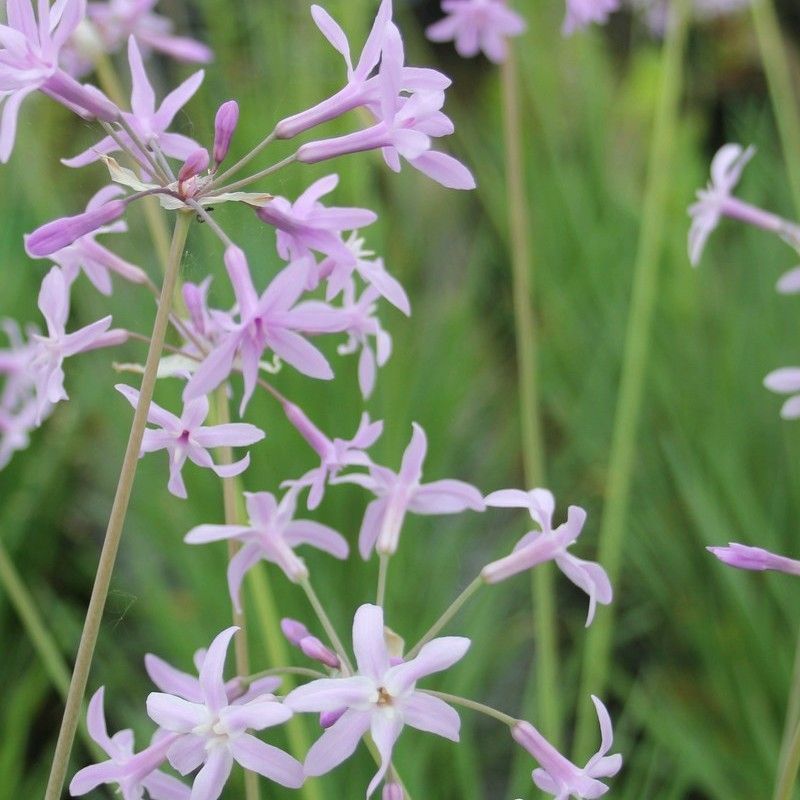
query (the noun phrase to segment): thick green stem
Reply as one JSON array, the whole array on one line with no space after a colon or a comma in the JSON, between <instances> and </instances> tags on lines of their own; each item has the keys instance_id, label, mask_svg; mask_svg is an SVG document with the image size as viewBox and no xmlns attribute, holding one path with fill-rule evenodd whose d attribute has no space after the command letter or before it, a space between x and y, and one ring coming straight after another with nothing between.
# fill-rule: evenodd
<instances>
[{"instance_id":1,"label":"thick green stem","mask_svg":"<svg viewBox=\"0 0 800 800\"><path fill-rule=\"evenodd\" d=\"M599 559L613 583L619 574L625 532L628 524L627 513L635 459L638 430L650 343L650 334L658 285L658 271L664 236L664 226L679 116L689 4L688 0L679 0L671 5L672 14L662 55L661 74L643 207L643 217L635 263L632 294L625 342L621 380L615 415L602 520L599 538ZM580 698L591 694L602 695L607 679L614 616L613 605L600 610L587 636L583 659ZM585 710L589 704L580 703L575 744L575 755L582 757L589 749L597 733L594 714Z\"/></svg>"},{"instance_id":2,"label":"thick green stem","mask_svg":"<svg viewBox=\"0 0 800 800\"><path fill-rule=\"evenodd\" d=\"M133 486L144 431L156 381L157 373L182 256L192 215L180 213L176 217L168 266L161 293L136 409L116 491L69 688L63 717L44 800L59 800L64 782L90 670Z\"/></svg>"},{"instance_id":3,"label":"thick green stem","mask_svg":"<svg viewBox=\"0 0 800 800\"><path fill-rule=\"evenodd\" d=\"M791 800L794 796L794 790L797 780L798 768L800 768L800 724L796 724L786 750L786 757L779 772L773 799L778 800Z\"/></svg>"}]
</instances>

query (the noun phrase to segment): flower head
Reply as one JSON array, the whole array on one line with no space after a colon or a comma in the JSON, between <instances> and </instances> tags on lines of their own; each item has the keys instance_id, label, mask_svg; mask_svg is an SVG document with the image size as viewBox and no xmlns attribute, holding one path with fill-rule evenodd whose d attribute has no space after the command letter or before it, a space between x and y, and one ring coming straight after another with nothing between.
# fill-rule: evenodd
<instances>
[{"instance_id":1,"label":"flower head","mask_svg":"<svg viewBox=\"0 0 800 800\"><path fill-rule=\"evenodd\" d=\"M367 798L375 791L390 766L394 746L405 724L455 741L459 740L460 719L456 711L442 700L415 687L423 677L445 670L460 660L469 648L470 640L462 637L441 637L428 642L412 660L393 664L386 640L382 607L366 604L357 609L353 624L353 647L357 668L356 674L348 677L317 680L291 691L284 702L296 712L328 712L346 710L310 749L305 762L305 773L311 777L327 773L352 755L362 737L369 731L380 754L380 767L367 788Z\"/></svg>"},{"instance_id":2,"label":"flower head","mask_svg":"<svg viewBox=\"0 0 800 800\"><path fill-rule=\"evenodd\" d=\"M590 597L586 625L591 624L595 613L596 603L607 604L611 602L613 594L609 579L604 569L597 563L582 560L569 553L567 548L580 536L587 514L581 507L569 506L567 521L554 530L552 526L552 518L555 508L555 499L550 491L543 489L535 489L529 492L514 489L497 491L486 497L486 505L496 507L526 508L540 530L527 533L518 543L511 554L484 567L481 574L486 583L495 583L547 561L554 560L563 573Z\"/></svg>"},{"instance_id":3,"label":"flower head","mask_svg":"<svg viewBox=\"0 0 800 800\"><path fill-rule=\"evenodd\" d=\"M611 720L603 703L597 697L591 696L598 716L601 733L601 745L598 751L583 768L579 768L565 757L528 722L520 722L512 728L512 737L538 761L542 767L533 771L532 778L538 788L560 800L572 797L582 800L593 800L607 793L609 787L599 779L615 776L622 766L621 754L606 755L614 742Z\"/></svg>"},{"instance_id":4,"label":"flower head","mask_svg":"<svg viewBox=\"0 0 800 800\"><path fill-rule=\"evenodd\" d=\"M151 693L147 700L147 713L161 728L177 736L167 751L167 758L178 772L185 775L203 765L194 780L192 795L193 800L216 800L221 794L235 761L246 769L254 771L283 786L298 788L304 781L302 767L292 756L246 732L250 730L258 731L286 722L292 715L290 708L279 702L270 694L262 694L245 702L231 703L223 676L224 664L230 641L239 628L231 627L220 633L212 642L199 670L200 699L192 700L170 693Z\"/></svg>"},{"instance_id":5,"label":"flower head","mask_svg":"<svg viewBox=\"0 0 800 800\"><path fill-rule=\"evenodd\" d=\"M158 427L145 429L140 455L164 449L168 451L170 476L167 488L173 495L185 499L187 494L182 475L182 469L187 459L199 466L213 470L220 478L232 477L243 472L249 465L249 454L232 464L216 465L207 449L221 447L248 446L265 438L264 432L255 426L247 423L232 423L210 426L202 425L210 411L207 397L202 396L184 405L180 419L151 401L146 419ZM119 383L115 388L125 397L134 409L138 406L140 392L130 387Z\"/></svg>"},{"instance_id":6,"label":"flower head","mask_svg":"<svg viewBox=\"0 0 800 800\"><path fill-rule=\"evenodd\" d=\"M762 548L749 546L736 543L730 543L725 547L708 547L707 549L721 561L726 564L741 569L759 571L772 570L800 576L800 561L776 554Z\"/></svg>"},{"instance_id":7,"label":"flower head","mask_svg":"<svg viewBox=\"0 0 800 800\"><path fill-rule=\"evenodd\" d=\"M293 488L286 493L279 503L271 492L245 493L249 525L203 525L193 528L183 539L190 544L200 544L222 540L235 540L241 542L242 547L231 560L228 569L228 580L231 598L236 609L241 610L239 598L241 584L246 572L262 559L277 564L292 582L301 582L310 575L305 564L294 552L294 548L303 544L310 545L341 559L346 558L349 550L346 540L331 528L315 521L293 519L297 504L297 489Z\"/></svg>"},{"instance_id":8,"label":"flower head","mask_svg":"<svg viewBox=\"0 0 800 800\"><path fill-rule=\"evenodd\" d=\"M564 35L570 35L577 30L586 27L591 23L606 24L609 15L620 8L620 0L566 0L567 8L562 30Z\"/></svg>"},{"instance_id":9,"label":"flower head","mask_svg":"<svg viewBox=\"0 0 800 800\"><path fill-rule=\"evenodd\" d=\"M502 63L507 57L507 37L518 36L526 30L525 21L520 15L509 8L504 0L442 0L442 11L448 16L425 29L427 38L435 42L454 41L457 52L463 57L474 57L481 51L493 62Z\"/></svg>"}]
</instances>

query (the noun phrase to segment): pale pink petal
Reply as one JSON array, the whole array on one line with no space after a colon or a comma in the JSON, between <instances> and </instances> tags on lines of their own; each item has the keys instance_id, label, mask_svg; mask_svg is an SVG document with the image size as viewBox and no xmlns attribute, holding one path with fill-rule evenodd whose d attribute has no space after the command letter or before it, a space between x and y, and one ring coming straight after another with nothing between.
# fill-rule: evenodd
<instances>
[{"instance_id":1,"label":"pale pink petal","mask_svg":"<svg viewBox=\"0 0 800 800\"><path fill-rule=\"evenodd\" d=\"M202 697L197 677L178 670L162 659L152 654L146 654L144 660L146 672L154 684L163 692L168 694L177 695L191 702L202 703Z\"/></svg>"},{"instance_id":2,"label":"pale pink petal","mask_svg":"<svg viewBox=\"0 0 800 800\"><path fill-rule=\"evenodd\" d=\"M335 376L325 356L315 347L297 333L284 329L275 328L269 332L268 343L272 350L281 358L300 372L310 377L325 380L331 380Z\"/></svg>"},{"instance_id":3,"label":"pale pink petal","mask_svg":"<svg viewBox=\"0 0 800 800\"><path fill-rule=\"evenodd\" d=\"M773 371L766 376L764 380L764 386L771 391L778 393L794 393L800 391L800 368L796 367L787 367Z\"/></svg>"},{"instance_id":4,"label":"pale pink petal","mask_svg":"<svg viewBox=\"0 0 800 800\"><path fill-rule=\"evenodd\" d=\"M470 639L463 637L440 637L429 642L422 647L418 655L410 661L392 667L385 676L385 682L392 695L401 694L413 686L418 680L427 676L447 669L464 657L471 644Z\"/></svg>"},{"instance_id":5,"label":"pale pink petal","mask_svg":"<svg viewBox=\"0 0 800 800\"><path fill-rule=\"evenodd\" d=\"M284 540L292 547L303 544L308 544L326 552L337 558L344 559L348 557L349 549L347 541L337 532L328 526L309 520L298 520L290 523L286 528L283 534Z\"/></svg>"},{"instance_id":6,"label":"pale pink petal","mask_svg":"<svg viewBox=\"0 0 800 800\"><path fill-rule=\"evenodd\" d=\"M347 677L349 678L320 679L301 686L289 693L284 701L288 707L294 711L336 711L346 707L357 706L368 702L375 689L374 681L366 677L360 676Z\"/></svg>"},{"instance_id":7,"label":"pale pink petal","mask_svg":"<svg viewBox=\"0 0 800 800\"><path fill-rule=\"evenodd\" d=\"M461 190L469 190L474 189L476 185L474 177L470 170L453 157L437 151L430 150L411 161L411 165L446 188Z\"/></svg>"},{"instance_id":8,"label":"pale pink petal","mask_svg":"<svg viewBox=\"0 0 800 800\"><path fill-rule=\"evenodd\" d=\"M165 773L159 770L157 770L141 780L141 785L146 789L149 795L152 800L189 800L191 792L190 788L176 778Z\"/></svg>"},{"instance_id":9,"label":"pale pink petal","mask_svg":"<svg viewBox=\"0 0 800 800\"><path fill-rule=\"evenodd\" d=\"M449 514L463 512L466 508L482 512L485 508L485 504L481 493L474 487L462 481L446 479L425 484L416 489L409 503L409 509L418 514Z\"/></svg>"},{"instance_id":10,"label":"pale pink petal","mask_svg":"<svg viewBox=\"0 0 800 800\"><path fill-rule=\"evenodd\" d=\"M205 706L165 693L151 692L148 697L146 704L148 714L153 721L167 730L178 733L188 733L207 719L207 710Z\"/></svg>"},{"instance_id":11,"label":"pale pink petal","mask_svg":"<svg viewBox=\"0 0 800 800\"><path fill-rule=\"evenodd\" d=\"M205 739L200 736L186 735L181 737L169 747L167 755L170 764L182 775L186 775L195 770L202 764L206 757Z\"/></svg>"},{"instance_id":12,"label":"pale pink petal","mask_svg":"<svg viewBox=\"0 0 800 800\"><path fill-rule=\"evenodd\" d=\"M191 793L191 800L217 800L221 795L231 771L233 762L233 756L227 747L214 747L209 751L205 764L196 777L194 781Z\"/></svg>"},{"instance_id":13,"label":"pale pink petal","mask_svg":"<svg viewBox=\"0 0 800 800\"><path fill-rule=\"evenodd\" d=\"M420 692L414 692L402 699L402 714L405 723L419 730L432 733L449 739L455 742L459 742L460 722L459 715L451 706L439 698Z\"/></svg>"},{"instance_id":14,"label":"pale pink petal","mask_svg":"<svg viewBox=\"0 0 800 800\"><path fill-rule=\"evenodd\" d=\"M379 498L370 502L366 508L359 535L359 551L363 559L368 559L374 547L380 532L383 520L388 502L388 498Z\"/></svg>"},{"instance_id":15,"label":"pale pink petal","mask_svg":"<svg viewBox=\"0 0 800 800\"><path fill-rule=\"evenodd\" d=\"M292 717L292 711L286 706L272 699L263 699L257 698L245 704L229 706L222 715L228 729L233 732L240 732L248 729L260 730L282 724Z\"/></svg>"},{"instance_id":16,"label":"pale pink petal","mask_svg":"<svg viewBox=\"0 0 800 800\"><path fill-rule=\"evenodd\" d=\"M297 788L301 787L305 779L303 767L297 760L278 748L263 742L248 733L232 739L230 746L234 758L243 767L259 774L280 785L291 788Z\"/></svg>"},{"instance_id":17,"label":"pale pink petal","mask_svg":"<svg viewBox=\"0 0 800 800\"><path fill-rule=\"evenodd\" d=\"M155 94L147 75L135 37L131 36L128 40L128 56L132 81L131 107L134 115L146 119L152 117L155 112Z\"/></svg>"},{"instance_id":18,"label":"pale pink petal","mask_svg":"<svg viewBox=\"0 0 800 800\"><path fill-rule=\"evenodd\" d=\"M312 5L311 10L312 17L319 30L328 41L344 58L350 71L352 68L351 55L348 41L345 33L325 9L317 5Z\"/></svg>"},{"instance_id":19,"label":"pale pink petal","mask_svg":"<svg viewBox=\"0 0 800 800\"><path fill-rule=\"evenodd\" d=\"M424 431L421 426L415 422L411 424L413 429L412 437L404 453L399 474L400 479L408 484L412 484L419 481L422 473L422 467L427 451L427 439Z\"/></svg>"},{"instance_id":20,"label":"pale pink petal","mask_svg":"<svg viewBox=\"0 0 800 800\"><path fill-rule=\"evenodd\" d=\"M104 687L100 687L92 697L88 705L87 714L87 727L91 738L105 750L108 755L113 756L113 746L107 730L104 713Z\"/></svg>"},{"instance_id":21,"label":"pale pink petal","mask_svg":"<svg viewBox=\"0 0 800 800\"><path fill-rule=\"evenodd\" d=\"M169 127L178 111L187 103L196 92L204 78L204 70L199 70L166 96L154 117L155 126L163 132Z\"/></svg>"},{"instance_id":22,"label":"pale pink petal","mask_svg":"<svg viewBox=\"0 0 800 800\"><path fill-rule=\"evenodd\" d=\"M305 759L305 771L308 776L318 776L329 772L352 755L361 739L370 728L370 712L347 711L332 725L325 732L311 747Z\"/></svg>"},{"instance_id":23,"label":"pale pink petal","mask_svg":"<svg viewBox=\"0 0 800 800\"><path fill-rule=\"evenodd\" d=\"M209 647L200 672L199 679L205 702L210 709L216 711L228 705L227 694L225 690L223 675L226 657L230 641L239 628L235 626L231 626L220 633L216 636Z\"/></svg>"},{"instance_id":24,"label":"pale pink petal","mask_svg":"<svg viewBox=\"0 0 800 800\"><path fill-rule=\"evenodd\" d=\"M367 791L368 798L373 794L385 775L391 763L393 748L403 728L403 721L397 714L373 713L370 726L372 739L379 752L381 761L378 771L370 782Z\"/></svg>"},{"instance_id":25,"label":"pale pink petal","mask_svg":"<svg viewBox=\"0 0 800 800\"><path fill-rule=\"evenodd\" d=\"M230 559L227 572L227 579L231 600L237 612L242 610L240 597L241 585L247 572L262 558L262 552L260 546L250 542L243 547Z\"/></svg>"},{"instance_id":26,"label":"pale pink petal","mask_svg":"<svg viewBox=\"0 0 800 800\"><path fill-rule=\"evenodd\" d=\"M243 423L229 423L206 427L200 427L193 431L192 438L200 446L206 448L229 446L246 446L251 445L265 438L265 433L259 428L251 424Z\"/></svg>"},{"instance_id":27,"label":"pale pink petal","mask_svg":"<svg viewBox=\"0 0 800 800\"><path fill-rule=\"evenodd\" d=\"M353 649L359 673L367 676L379 682L389 667L389 653L385 638L383 609L379 606L370 604L364 604L357 610L354 618L352 631Z\"/></svg>"}]
</instances>

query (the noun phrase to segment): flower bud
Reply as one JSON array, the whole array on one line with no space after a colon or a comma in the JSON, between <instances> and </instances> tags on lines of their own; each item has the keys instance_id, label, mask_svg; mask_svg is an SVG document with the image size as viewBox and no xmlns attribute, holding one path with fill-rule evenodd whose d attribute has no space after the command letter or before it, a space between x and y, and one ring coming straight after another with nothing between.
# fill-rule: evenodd
<instances>
[{"instance_id":1,"label":"flower bud","mask_svg":"<svg viewBox=\"0 0 800 800\"><path fill-rule=\"evenodd\" d=\"M191 153L182 166L178 175L178 181L181 183L189 180L207 169L209 165L209 154L205 148L199 148Z\"/></svg>"},{"instance_id":2,"label":"flower bud","mask_svg":"<svg viewBox=\"0 0 800 800\"><path fill-rule=\"evenodd\" d=\"M339 720L347 710L346 707L335 711L327 711L321 713L319 719L321 727L326 729L329 728Z\"/></svg>"},{"instance_id":3,"label":"flower bud","mask_svg":"<svg viewBox=\"0 0 800 800\"><path fill-rule=\"evenodd\" d=\"M340 661L338 657L318 639L313 636L306 636L300 640L299 645L300 649L306 656L327 666L333 669L340 669Z\"/></svg>"},{"instance_id":4,"label":"flower bud","mask_svg":"<svg viewBox=\"0 0 800 800\"><path fill-rule=\"evenodd\" d=\"M382 800L404 800L405 796L403 789L398 783L390 782L384 785L382 793Z\"/></svg>"},{"instance_id":5,"label":"flower bud","mask_svg":"<svg viewBox=\"0 0 800 800\"><path fill-rule=\"evenodd\" d=\"M308 629L299 621L289 618L285 618L281 620L280 626L283 633L287 640L293 645L299 647L301 640L311 635Z\"/></svg>"},{"instance_id":6,"label":"flower bud","mask_svg":"<svg viewBox=\"0 0 800 800\"><path fill-rule=\"evenodd\" d=\"M72 217L66 217L47 223L25 237L25 245L27 253L34 258L44 258L70 245L83 236L121 217L126 209L126 202L122 200L116 200L105 204L100 207Z\"/></svg>"},{"instance_id":7,"label":"flower bud","mask_svg":"<svg viewBox=\"0 0 800 800\"><path fill-rule=\"evenodd\" d=\"M239 117L239 107L237 101L231 100L222 104L219 108L215 120L215 135L213 153L215 168L221 164L227 156L232 138L237 126Z\"/></svg>"}]
</instances>

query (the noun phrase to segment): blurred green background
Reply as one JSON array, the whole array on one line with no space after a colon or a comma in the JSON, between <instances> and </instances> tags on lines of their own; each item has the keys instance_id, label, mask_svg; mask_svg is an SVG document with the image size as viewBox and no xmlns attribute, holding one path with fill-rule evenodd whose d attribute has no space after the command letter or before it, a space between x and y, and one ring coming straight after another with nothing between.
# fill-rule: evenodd
<instances>
[{"instance_id":1,"label":"blurred green background","mask_svg":"<svg viewBox=\"0 0 800 800\"><path fill-rule=\"evenodd\" d=\"M614 798L748 799L769 797L779 748L800 614L800 588L787 576L745 574L724 568L703 547L738 539L796 556L800 484L800 430L778 418L780 402L760 385L767 371L798 362L798 299L777 296L774 281L794 263L791 250L762 234L723 222L697 271L688 265L686 207L707 178L709 158L725 140L756 144L760 152L742 181L740 196L790 217L794 211L750 17L747 12L692 29L685 66L686 85L670 184L666 236L622 574L617 583L612 685L605 694L626 766L611 785ZM590 510L578 555L595 556L658 77L661 42L638 20L621 13L608 28L561 38L562 0L516 3L530 24L519 46L535 272L548 487L557 495L560 516L570 503ZM420 33L438 14L434 3L395 1L411 64L436 64L455 79L446 108L457 127L447 146L474 168L480 188L473 194L447 192L408 168L395 177L374 154L282 172L264 189L293 198L314 178L336 170L343 179L332 200L375 208L381 216L366 237L411 294L411 321L388 307L382 315L396 348L366 409L388 425L373 457L396 467L415 419L429 431L426 476L468 479L486 491L522 484L498 75L485 60L461 61L448 46L430 47ZM144 360L144 346L133 343L114 355L102 351L70 361L66 377L70 397L0 476L0 536L67 659L76 647L131 417L109 362ZM165 458L157 453L142 461L89 686L105 685L110 730L133 726L141 746L153 730L143 710L149 686L141 656L151 651L188 670L192 653L230 622L224 545L188 548L181 538L194 524L222 521L220 484L212 474L187 467L188 502L167 494ZM342 81L343 65L312 24L306 0L162 2L161 9L215 49L217 60L178 124L201 141L210 143L215 107L230 96L239 99L243 117L233 147L243 154L280 118L332 93ZM94 130L42 99L24 105L14 160L2 172L0 247L5 268L0 313L23 322L39 320L35 297L48 263L28 261L21 235L54 216L76 213L107 178L100 166L72 172L57 162L93 142ZM412 642L489 558L503 553L526 528L523 516L498 512L409 520L389 578L390 625ZM62 704L4 592L0 590L0 800L39 797L43 791ZM448 629L475 639L469 657L434 685L537 720L522 694L538 662L529 581L522 577L481 594ZM530 779L509 780L517 748L499 727L463 712L463 745L409 732L400 740L396 761L414 799L467 800L533 797ZM353 360L328 347L338 380L322 386L286 370L275 382L332 435L350 436L362 409ZM243 480L248 490L276 490L280 480L301 475L314 460L273 401L257 396L246 416L268 432ZM354 608L374 597L376 561L341 563L307 552L313 580L341 633L347 634ZM557 580L562 702L571 715L589 698L577 697L586 599L570 582ZM146 292L120 283L110 303L81 278L73 293L73 327L113 312L116 324L147 333L154 309ZM217 218L247 252L261 286L278 267L271 232L240 208L220 208ZM215 301L230 301L216 240L194 225L183 272L186 281L216 274ZM360 797L375 766L364 752L310 788L309 800ZM355 540L367 497L357 486L331 489L316 516ZM105 242L158 277L140 211L130 213L132 235ZM375 10L373 0L327 0L325 6L360 43ZM312 621L301 592L271 567L263 569L279 613ZM250 641L256 668L271 665L258 607L250 601ZM192 70L156 59L151 67L161 94ZM783 22L796 65L798 13L787 5ZM178 384L162 382L155 399L171 409L178 403ZM91 758L80 742L73 753L75 769ZM265 783L264 798L296 796ZM224 797L243 797L238 773ZM310 717L302 722L309 741L318 733Z\"/></svg>"}]
</instances>

